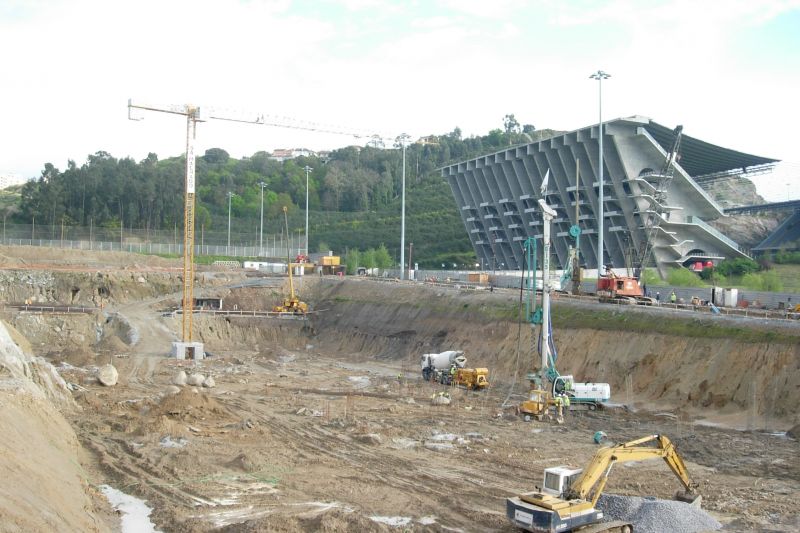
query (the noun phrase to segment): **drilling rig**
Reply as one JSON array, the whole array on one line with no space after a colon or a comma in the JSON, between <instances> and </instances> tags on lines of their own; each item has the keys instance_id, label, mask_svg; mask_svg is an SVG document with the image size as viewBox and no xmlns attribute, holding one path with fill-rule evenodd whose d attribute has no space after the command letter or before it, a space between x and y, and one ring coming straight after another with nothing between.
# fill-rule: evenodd
<instances>
[{"instance_id":1,"label":"drilling rig","mask_svg":"<svg viewBox=\"0 0 800 533\"><path fill-rule=\"evenodd\" d=\"M282 304L274 307L273 311L279 313L287 313L297 315L305 315L308 311L308 307L306 303L302 301L295 295L292 270L296 263L292 263L288 237L289 233L288 224L287 208L285 205L283 208L286 236L287 234L287 267L288 271L290 292L289 297L283 299Z\"/></svg>"}]
</instances>

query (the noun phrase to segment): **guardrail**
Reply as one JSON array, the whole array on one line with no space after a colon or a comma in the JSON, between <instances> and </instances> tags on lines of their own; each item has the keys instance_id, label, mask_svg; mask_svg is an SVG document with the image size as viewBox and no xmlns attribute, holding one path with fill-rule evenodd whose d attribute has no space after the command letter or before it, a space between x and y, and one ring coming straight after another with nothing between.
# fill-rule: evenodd
<instances>
[{"instance_id":1,"label":"guardrail","mask_svg":"<svg viewBox=\"0 0 800 533\"><path fill-rule=\"evenodd\" d=\"M96 307L74 306L53 306L24 304L7 304L6 307L16 309L20 311L27 312L54 313L86 313L84 314L93 313L100 309Z\"/></svg>"}]
</instances>

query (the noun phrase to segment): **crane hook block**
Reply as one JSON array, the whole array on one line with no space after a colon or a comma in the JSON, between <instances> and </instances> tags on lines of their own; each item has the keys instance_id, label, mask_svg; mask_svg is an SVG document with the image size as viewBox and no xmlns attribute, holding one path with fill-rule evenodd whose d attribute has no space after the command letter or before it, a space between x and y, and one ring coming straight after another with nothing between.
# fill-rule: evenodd
<instances>
[{"instance_id":1,"label":"crane hook block","mask_svg":"<svg viewBox=\"0 0 800 533\"><path fill-rule=\"evenodd\" d=\"M572 225L569 230L569 235L574 238L577 238L581 233L580 227L576 225Z\"/></svg>"},{"instance_id":2,"label":"crane hook block","mask_svg":"<svg viewBox=\"0 0 800 533\"><path fill-rule=\"evenodd\" d=\"M533 314L531 321L532 323L537 325L542 324L543 320L543 312L541 308L537 308Z\"/></svg>"}]
</instances>

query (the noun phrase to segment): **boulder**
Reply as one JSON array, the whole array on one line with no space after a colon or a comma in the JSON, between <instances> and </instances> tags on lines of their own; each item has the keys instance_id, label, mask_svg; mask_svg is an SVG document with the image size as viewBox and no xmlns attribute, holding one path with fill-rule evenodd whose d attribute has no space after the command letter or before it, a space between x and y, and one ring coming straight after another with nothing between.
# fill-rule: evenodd
<instances>
[{"instance_id":1,"label":"boulder","mask_svg":"<svg viewBox=\"0 0 800 533\"><path fill-rule=\"evenodd\" d=\"M187 375L185 371L181 370L175 374L172 379L172 384L179 386L185 386L187 383Z\"/></svg>"},{"instance_id":2,"label":"boulder","mask_svg":"<svg viewBox=\"0 0 800 533\"><path fill-rule=\"evenodd\" d=\"M377 445L382 443L382 439L380 435L375 433L368 433L364 434L355 435L355 438L361 442L367 444Z\"/></svg>"},{"instance_id":3,"label":"boulder","mask_svg":"<svg viewBox=\"0 0 800 533\"><path fill-rule=\"evenodd\" d=\"M117 384L119 375L117 370L112 364L107 364L99 368L97 378L100 383L105 386L113 386Z\"/></svg>"},{"instance_id":4,"label":"boulder","mask_svg":"<svg viewBox=\"0 0 800 533\"><path fill-rule=\"evenodd\" d=\"M181 388L176 385L169 385L165 390L165 394L168 395L174 395L180 393L181 389Z\"/></svg>"},{"instance_id":5,"label":"boulder","mask_svg":"<svg viewBox=\"0 0 800 533\"><path fill-rule=\"evenodd\" d=\"M210 388L215 387L215 381L213 377L209 376L203 381L202 386L205 387Z\"/></svg>"},{"instance_id":6,"label":"boulder","mask_svg":"<svg viewBox=\"0 0 800 533\"><path fill-rule=\"evenodd\" d=\"M201 386L205 380L205 375L198 373L188 376L186 383L192 386Z\"/></svg>"}]
</instances>

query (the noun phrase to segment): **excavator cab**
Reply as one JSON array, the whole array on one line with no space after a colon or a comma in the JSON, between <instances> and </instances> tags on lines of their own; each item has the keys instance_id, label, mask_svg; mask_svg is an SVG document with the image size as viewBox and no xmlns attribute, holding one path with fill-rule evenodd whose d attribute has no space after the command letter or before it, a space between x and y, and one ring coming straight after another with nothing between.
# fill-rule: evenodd
<instances>
[{"instance_id":1,"label":"excavator cab","mask_svg":"<svg viewBox=\"0 0 800 533\"><path fill-rule=\"evenodd\" d=\"M558 466L544 469L544 480L542 492L554 496L561 497L565 492L569 490L575 480L579 477L583 470L572 468L565 466Z\"/></svg>"}]
</instances>

